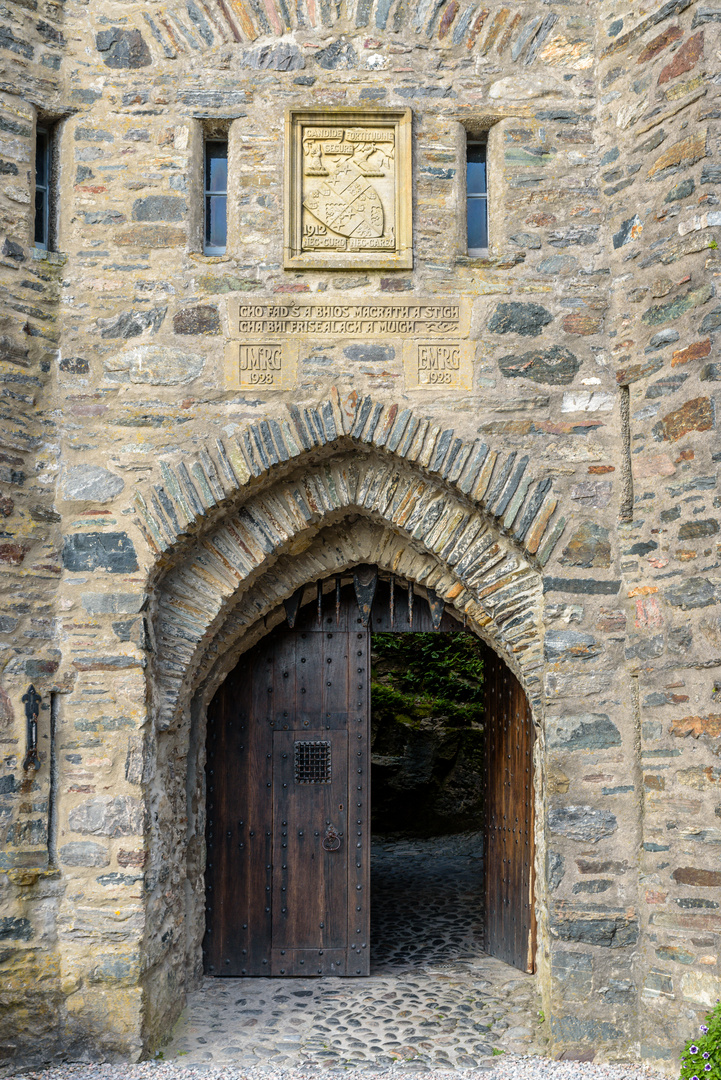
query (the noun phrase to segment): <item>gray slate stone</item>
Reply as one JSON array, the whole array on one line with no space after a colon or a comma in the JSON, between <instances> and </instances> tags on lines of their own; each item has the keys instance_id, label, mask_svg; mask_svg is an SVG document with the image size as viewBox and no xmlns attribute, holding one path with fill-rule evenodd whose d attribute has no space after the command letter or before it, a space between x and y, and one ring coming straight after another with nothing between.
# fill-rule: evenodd
<instances>
[{"instance_id":1,"label":"gray slate stone","mask_svg":"<svg viewBox=\"0 0 721 1080\"><path fill-rule=\"evenodd\" d=\"M34 936L32 926L29 920L23 917L7 916L3 916L0 920L0 941L5 940L29 940Z\"/></svg>"},{"instance_id":2,"label":"gray slate stone","mask_svg":"<svg viewBox=\"0 0 721 1080\"><path fill-rule=\"evenodd\" d=\"M680 335L677 330L669 328L658 332L650 338L649 345L645 351L649 351L658 349L675 342L679 340Z\"/></svg>"},{"instance_id":3,"label":"gray slate stone","mask_svg":"<svg viewBox=\"0 0 721 1080\"><path fill-rule=\"evenodd\" d=\"M656 658L663 654L664 646L664 638L662 634L651 637L641 635L631 635L628 640L625 649L625 655L626 659L634 659L648 660Z\"/></svg>"},{"instance_id":4,"label":"gray slate stone","mask_svg":"<svg viewBox=\"0 0 721 1080\"><path fill-rule=\"evenodd\" d=\"M81 600L85 611L89 614L137 614L142 608L144 600L142 593L101 593L81 593Z\"/></svg>"},{"instance_id":5,"label":"gray slate stone","mask_svg":"<svg viewBox=\"0 0 721 1080\"><path fill-rule=\"evenodd\" d=\"M562 855L557 852L549 851L547 856L548 874L548 881L550 890L553 891L558 888L565 874L565 861Z\"/></svg>"},{"instance_id":6,"label":"gray slate stone","mask_svg":"<svg viewBox=\"0 0 721 1080\"><path fill-rule=\"evenodd\" d=\"M205 363L204 357L180 347L174 347L150 345L142 345L126 348L120 353L104 360L105 378L110 382L155 385L178 385L190 382L201 374Z\"/></svg>"},{"instance_id":7,"label":"gray slate stone","mask_svg":"<svg viewBox=\"0 0 721 1080\"><path fill-rule=\"evenodd\" d=\"M546 275L553 275L572 271L577 266L577 259L569 255L553 255L541 261L538 265L538 273Z\"/></svg>"},{"instance_id":8,"label":"gray slate stone","mask_svg":"<svg viewBox=\"0 0 721 1080\"><path fill-rule=\"evenodd\" d=\"M611 549L608 529L593 522L585 521L575 531L563 551L559 562L564 565L586 568L597 567L605 568L610 566L611 556Z\"/></svg>"},{"instance_id":9,"label":"gray slate stone","mask_svg":"<svg viewBox=\"0 0 721 1080\"><path fill-rule=\"evenodd\" d=\"M105 983L118 984L134 982L137 978L137 963L125 957L108 955L102 957L100 961L91 968L88 977L89 983ZM126 875L113 875L117 879L126 879L116 882L107 881L112 875L106 875L98 880L103 884L132 884L138 878L131 878Z\"/></svg>"},{"instance_id":10,"label":"gray slate stone","mask_svg":"<svg viewBox=\"0 0 721 1080\"><path fill-rule=\"evenodd\" d=\"M681 388L688 377L688 373L681 374L669 375L657 381L649 386L646 392L645 397L649 399L654 399L673 394Z\"/></svg>"},{"instance_id":11,"label":"gray slate stone","mask_svg":"<svg viewBox=\"0 0 721 1080\"><path fill-rule=\"evenodd\" d=\"M75 832L106 836L113 838L132 835L142 835L145 815L143 805L139 800L126 796L98 796L79 805L70 812L68 820L70 829Z\"/></svg>"},{"instance_id":12,"label":"gray slate stone","mask_svg":"<svg viewBox=\"0 0 721 1080\"><path fill-rule=\"evenodd\" d=\"M709 606L716 603L721 596L721 587L716 587L707 579L695 576L666 590L664 595L668 603L675 607L679 607L684 610Z\"/></svg>"},{"instance_id":13,"label":"gray slate stone","mask_svg":"<svg viewBox=\"0 0 721 1080\"><path fill-rule=\"evenodd\" d=\"M137 221L149 221L176 222L184 220L187 210L187 205L184 199L178 196L158 195L154 195L135 200L132 209L132 220Z\"/></svg>"},{"instance_id":14,"label":"gray slate stone","mask_svg":"<svg viewBox=\"0 0 721 1080\"><path fill-rule=\"evenodd\" d=\"M123 478L100 466L90 465L71 466L66 472L63 483L63 493L66 500L109 502L124 489L125 483Z\"/></svg>"},{"instance_id":15,"label":"gray slate stone","mask_svg":"<svg viewBox=\"0 0 721 1080\"><path fill-rule=\"evenodd\" d=\"M138 569L136 553L132 542L125 532L94 533L72 533L65 537L63 551L63 564L66 569L73 572L89 571L103 569L113 573L124 573L133 572Z\"/></svg>"},{"instance_id":16,"label":"gray slate stone","mask_svg":"<svg viewBox=\"0 0 721 1080\"><path fill-rule=\"evenodd\" d=\"M519 355L507 355L500 358L498 362L502 375L507 378L526 378L537 383L556 385L566 385L572 382L581 365L581 361L568 349L556 345L546 350L535 350Z\"/></svg>"},{"instance_id":17,"label":"gray slate stone","mask_svg":"<svg viewBox=\"0 0 721 1080\"><path fill-rule=\"evenodd\" d=\"M699 328L701 333L708 333L716 331L721 327L721 306L717 306L705 316Z\"/></svg>"},{"instance_id":18,"label":"gray slate stone","mask_svg":"<svg viewBox=\"0 0 721 1080\"><path fill-rule=\"evenodd\" d=\"M611 481L582 481L572 486L570 496L573 500L579 502L583 505L601 509L607 506L612 495L613 485Z\"/></svg>"},{"instance_id":19,"label":"gray slate stone","mask_svg":"<svg viewBox=\"0 0 721 1080\"><path fill-rule=\"evenodd\" d=\"M499 303L488 324L488 330L497 334L516 333L523 336L538 336L546 325L553 321L553 315L540 304L515 302Z\"/></svg>"},{"instance_id":20,"label":"gray slate stone","mask_svg":"<svg viewBox=\"0 0 721 1080\"><path fill-rule=\"evenodd\" d=\"M563 985L564 998L571 1000L581 1000L590 995L592 988L592 957L590 953L569 952L555 948L552 952L552 976Z\"/></svg>"},{"instance_id":21,"label":"gray slate stone","mask_svg":"<svg viewBox=\"0 0 721 1080\"><path fill-rule=\"evenodd\" d=\"M97 324L100 329L100 336L105 339L120 338L126 339L138 336L148 329L155 333L159 330L167 312L167 305L144 310L132 310L121 314L110 319L98 319Z\"/></svg>"},{"instance_id":22,"label":"gray slate stone","mask_svg":"<svg viewBox=\"0 0 721 1080\"><path fill-rule=\"evenodd\" d=\"M219 310L216 306L207 304L179 310L173 317L173 332L180 335L215 335L221 333L221 326Z\"/></svg>"},{"instance_id":23,"label":"gray slate stone","mask_svg":"<svg viewBox=\"0 0 721 1080\"><path fill-rule=\"evenodd\" d=\"M713 536L719 532L719 523L717 519L705 519L686 522L679 527L678 540L685 540Z\"/></svg>"},{"instance_id":24,"label":"gray slate stone","mask_svg":"<svg viewBox=\"0 0 721 1080\"><path fill-rule=\"evenodd\" d=\"M623 221L619 229L613 236L613 248L617 249L625 245L635 239L633 235L633 230L641 225L641 219L635 214Z\"/></svg>"},{"instance_id":25,"label":"gray slate stone","mask_svg":"<svg viewBox=\"0 0 721 1080\"><path fill-rule=\"evenodd\" d=\"M695 187L695 180L690 177L685 179L671 189L667 194L664 201L668 203L686 198L693 194Z\"/></svg>"},{"instance_id":26,"label":"gray slate stone","mask_svg":"<svg viewBox=\"0 0 721 1080\"><path fill-rule=\"evenodd\" d=\"M79 867L101 867L109 865L110 857L108 849L104 846L91 841L74 841L62 846L59 851L60 861L63 865Z\"/></svg>"},{"instance_id":27,"label":"gray slate stone","mask_svg":"<svg viewBox=\"0 0 721 1080\"><path fill-rule=\"evenodd\" d=\"M243 66L257 70L294 71L303 69L305 65L305 60L298 46L292 42L284 42L274 46L267 45L247 53L243 59Z\"/></svg>"},{"instance_id":28,"label":"gray slate stone","mask_svg":"<svg viewBox=\"0 0 721 1080\"><path fill-rule=\"evenodd\" d=\"M350 43L338 40L315 54L315 61L321 67L327 70L338 70L351 69L357 67L358 59L356 51Z\"/></svg>"},{"instance_id":29,"label":"gray slate stone","mask_svg":"<svg viewBox=\"0 0 721 1080\"><path fill-rule=\"evenodd\" d=\"M550 748L573 751L582 750L599 750L621 745L621 736L617 727L606 714L589 713L572 716L550 717L547 722L547 743Z\"/></svg>"},{"instance_id":30,"label":"gray slate stone","mask_svg":"<svg viewBox=\"0 0 721 1080\"><path fill-rule=\"evenodd\" d=\"M624 948L637 942L639 932L637 919L619 915L608 915L608 916L568 918L554 916L550 922L551 933L564 941L577 942L611 948Z\"/></svg>"},{"instance_id":31,"label":"gray slate stone","mask_svg":"<svg viewBox=\"0 0 721 1080\"><path fill-rule=\"evenodd\" d=\"M520 232L510 236L511 241L520 247L536 250L541 248L541 240L537 235L525 232Z\"/></svg>"},{"instance_id":32,"label":"gray slate stone","mask_svg":"<svg viewBox=\"0 0 721 1080\"><path fill-rule=\"evenodd\" d=\"M617 828L617 820L614 814L607 810L598 809L588 806L572 805L550 809L548 819L550 832L559 835L564 835L571 839L585 842L596 843L602 839L613 834Z\"/></svg>"},{"instance_id":33,"label":"gray slate stone","mask_svg":"<svg viewBox=\"0 0 721 1080\"><path fill-rule=\"evenodd\" d=\"M551 629L546 634L544 642L544 650L545 658L550 662L572 659L588 659L597 655L602 651L603 647L592 634L580 631Z\"/></svg>"},{"instance_id":34,"label":"gray slate stone","mask_svg":"<svg viewBox=\"0 0 721 1080\"><path fill-rule=\"evenodd\" d=\"M104 54L103 61L106 66L116 69L137 69L148 65L153 61L150 52L139 30L133 29L112 28L107 30L100 31L96 36L96 47L98 51Z\"/></svg>"},{"instance_id":35,"label":"gray slate stone","mask_svg":"<svg viewBox=\"0 0 721 1080\"><path fill-rule=\"evenodd\" d=\"M347 359L356 362L369 363L373 362L388 363L394 359L395 355L395 348L392 346L369 344L356 344L348 346L343 350Z\"/></svg>"},{"instance_id":36,"label":"gray slate stone","mask_svg":"<svg viewBox=\"0 0 721 1080\"><path fill-rule=\"evenodd\" d=\"M555 591L576 594L607 595L616 595L620 590L621 580L603 580L597 579L545 577L543 581L544 591L546 593Z\"/></svg>"}]
</instances>

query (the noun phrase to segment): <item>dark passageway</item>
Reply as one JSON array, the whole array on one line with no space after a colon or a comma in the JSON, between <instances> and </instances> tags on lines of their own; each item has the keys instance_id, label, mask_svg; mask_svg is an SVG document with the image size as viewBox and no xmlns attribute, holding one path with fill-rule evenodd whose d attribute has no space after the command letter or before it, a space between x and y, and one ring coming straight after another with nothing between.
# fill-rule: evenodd
<instances>
[{"instance_id":1,"label":"dark passageway","mask_svg":"<svg viewBox=\"0 0 721 1080\"><path fill-rule=\"evenodd\" d=\"M441 965L476 956L483 950L483 645L474 635L460 631L453 633L425 632L371 635L371 819L373 831L371 866L371 973L391 972L426 965Z\"/></svg>"}]
</instances>

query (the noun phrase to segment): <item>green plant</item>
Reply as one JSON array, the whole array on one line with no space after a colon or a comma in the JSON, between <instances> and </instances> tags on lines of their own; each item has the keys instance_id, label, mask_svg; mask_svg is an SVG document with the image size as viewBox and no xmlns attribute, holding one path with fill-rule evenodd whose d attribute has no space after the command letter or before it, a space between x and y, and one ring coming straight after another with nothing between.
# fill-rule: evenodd
<instances>
[{"instance_id":1,"label":"green plant","mask_svg":"<svg viewBox=\"0 0 721 1080\"><path fill-rule=\"evenodd\" d=\"M375 659L393 671L392 681L393 687L387 693L396 695L394 701L382 701L378 693L381 683L374 685L375 702L394 706L398 709L412 704L433 702L436 712L442 710L452 717L480 718L482 710L483 660L483 643L473 635L468 633L419 633L415 634L372 634L372 648Z\"/></svg>"},{"instance_id":2,"label":"green plant","mask_svg":"<svg viewBox=\"0 0 721 1080\"><path fill-rule=\"evenodd\" d=\"M499 1056L503 1054L504 1052L505 1051L496 1047L493 1047L491 1052L493 1057L494 1056Z\"/></svg>"},{"instance_id":3,"label":"green plant","mask_svg":"<svg viewBox=\"0 0 721 1080\"><path fill-rule=\"evenodd\" d=\"M700 1026L700 1037L688 1040L681 1058L680 1080L721 1080L721 1003L717 1001L716 1007L707 1015L705 1023Z\"/></svg>"}]
</instances>

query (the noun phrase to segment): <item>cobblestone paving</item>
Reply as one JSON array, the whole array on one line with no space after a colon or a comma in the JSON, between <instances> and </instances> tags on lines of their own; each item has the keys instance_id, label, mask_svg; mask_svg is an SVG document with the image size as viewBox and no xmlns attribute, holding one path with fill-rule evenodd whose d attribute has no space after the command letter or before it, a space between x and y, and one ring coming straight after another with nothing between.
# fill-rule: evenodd
<instances>
[{"instance_id":1,"label":"cobblestone paving","mask_svg":"<svg viewBox=\"0 0 721 1080\"><path fill-rule=\"evenodd\" d=\"M474 1068L493 1062L499 1051L543 1053L544 1037L534 979L482 953L482 931L480 897L482 867L477 836L446 840L374 843L372 865L371 977L364 979L209 979L192 995L163 1056L186 1065L270 1065L283 1068L338 1067L376 1069L402 1063L408 1070Z\"/></svg>"}]
</instances>

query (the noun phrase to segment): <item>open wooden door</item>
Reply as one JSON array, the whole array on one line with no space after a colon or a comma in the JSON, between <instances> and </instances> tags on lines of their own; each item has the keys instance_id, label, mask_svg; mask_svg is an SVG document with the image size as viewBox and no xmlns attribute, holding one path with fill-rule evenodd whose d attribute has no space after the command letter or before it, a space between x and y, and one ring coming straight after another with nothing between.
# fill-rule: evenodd
<instances>
[{"instance_id":1,"label":"open wooden door","mask_svg":"<svg viewBox=\"0 0 721 1080\"><path fill-rule=\"evenodd\" d=\"M300 611L294 629L276 629L243 658L218 692L209 711L207 782L207 930L204 944L205 970L215 976L361 976L369 973L370 843L368 781L370 642L352 595L335 604L333 594Z\"/></svg>"},{"instance_id":2,"label":"open wooden door","mask_svg":"<svg viewBox=\"0 0 721 1080\"><path fill-rule=\"evenodd\" d=\"M484 662L485 704L486 835L485 852L485 944L486 952L524 971L533 972L535 968L536 926L534 902L534 819L533 752L534 732L530 708L522 687L508 667L492 650L487 649Z\"/></svg>"}]
</instances>

